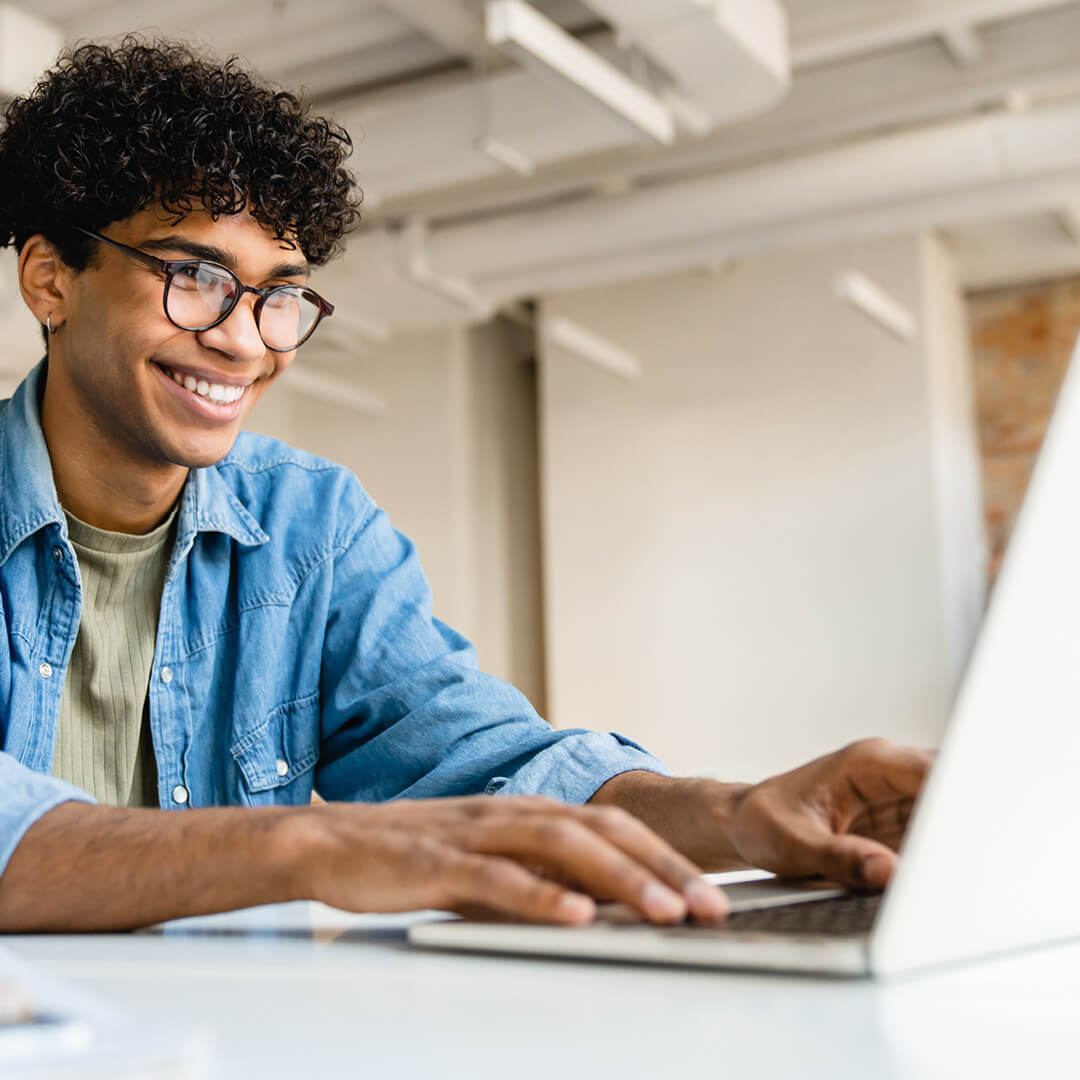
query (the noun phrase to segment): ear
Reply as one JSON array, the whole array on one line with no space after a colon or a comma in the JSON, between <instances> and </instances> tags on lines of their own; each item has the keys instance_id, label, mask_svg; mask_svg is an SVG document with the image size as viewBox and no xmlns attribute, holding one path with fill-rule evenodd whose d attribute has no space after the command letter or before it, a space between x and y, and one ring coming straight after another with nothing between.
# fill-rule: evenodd
<instances>
[{"instance_id":1,"label":"ear","mask_svg":"<svg viewBox=\"0 0 1080 1080\"><path fill-rule=\"evenodd\" d=\"M53 244L40 234L35 234L26 240L19 254L18 263L18 275L21 294L27 306L42 325L51 317L53 327L57 328L66 320L69 293L72 275L70 269L65 265Z\"/></svg>"}]
</instances>

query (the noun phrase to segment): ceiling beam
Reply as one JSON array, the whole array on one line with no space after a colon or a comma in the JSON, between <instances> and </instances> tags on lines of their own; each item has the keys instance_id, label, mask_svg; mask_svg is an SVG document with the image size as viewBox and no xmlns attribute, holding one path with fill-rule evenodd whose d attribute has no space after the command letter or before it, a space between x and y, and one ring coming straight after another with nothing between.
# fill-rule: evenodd
<instances>
[{"instance_id":1,"label":"ceiling beam","mask_svg":"<svg viewBox=\"0 0 1080 1080\"><path fill-rule=\"evenodd\" d=\"M643 133L660 145L670 145L675 139L676 129L671 110L651 91L640 85L592 49L580 42L523 0L492 0L487 7L487 41L530 71L578 94L587 102L603 108L637 133Z\"/></svg>"},{"instance_id":2,"label":"ceiling beam","mask_svg":"<svg viewBox=\"0 0 1080 1080\"><path fill-rule=\"evenodd\" d=\"M383 6L400 16L421 32L425 34L456 55L466 57L479 64L489 66L501 60L499 53L488 45L485 36L484 20L468 10L461 0L383 0Z\"/></svg>"},{"instance_id":3,"label":"ceiling beam","mask_svg":"<svg viewBox=\"0 0 1080 1080\"><path fill-rule=\"evenodd\" d=\"M1076 0L934 0L934 2L905 5L903 12L884 14L878 9L839 24L823 19L816 25L804 23L793 27L792 58L796 67L816 66L891 48L917 40L944 35L956 26L972 26L1032 15L1046 10L1074 5Z\"/></svg>"},{"instance_id":4,"label":"ceiling beam","mask_svg":"<svg viewBox=\"0 0 1080 1080\"><path fill-rule=\"evenodd\" d=\"M965 113L1000 107L1011 91L1023 86L1036 106L1042 98L1058 98L1080 93L1080 3L994 30L994 47L979 66L963 70L945 60L939 43L931 39L871 58L802 72L789 99L765 115L692 141L683 141L661 153L641 142L617 144L583 126L586 116L569 114L562 100L530 97L522 72L503 73L495 99L501 112L493 130L538 163L533 179L513 177L475 152L475 99L461 90L457 109L425 112L421 102L403 100L391 110L353 106L336 117L348 127L366 132L363 183L377 189L384 201L367 219L419 215L431 220L506 212L518 205L565 197L627 176L652 181L709 169L729 169L754 158L803 153L816 146L857 139L881 130L939 122ZM519 133L513 121L527 107L532 128ZM562 161L553 159L552 140L567 142ZM536 132L552 131L542 143ZM454 146L454 123L461 129ZM590 137L594 148L585 159Z\"/></svg>"}]
</instances>

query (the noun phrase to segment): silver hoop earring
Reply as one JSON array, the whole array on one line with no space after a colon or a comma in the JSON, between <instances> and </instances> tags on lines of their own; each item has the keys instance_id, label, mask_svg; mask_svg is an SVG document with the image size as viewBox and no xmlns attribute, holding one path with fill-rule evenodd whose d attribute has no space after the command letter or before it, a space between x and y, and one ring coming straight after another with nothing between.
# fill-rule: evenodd
<instances>
[{"instance_id":1,"label":"silver hoop earring","mask_svg":"<svg viewBox=\"0 0 1080 1080\"><path fill-rule=\"evenodd\" d=\"M50 335L53 333L51 325L51 313L47 317L47 330Z\"/></svg>"}]
</instances>

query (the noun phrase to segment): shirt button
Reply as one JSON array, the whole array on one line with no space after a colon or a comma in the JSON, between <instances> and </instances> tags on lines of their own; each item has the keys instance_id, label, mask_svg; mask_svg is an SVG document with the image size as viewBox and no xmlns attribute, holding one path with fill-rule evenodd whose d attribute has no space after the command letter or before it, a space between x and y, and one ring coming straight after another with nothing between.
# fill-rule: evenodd
<instances>
[{"instance_id":1,"label":"shirt button","mask_svg":"<svg viewBox=\"0 0 1080 1080\"><path fill-rule=\"evenodd\" d=\"M278 777L283 777L287 775L289 771L289 766L287 762L281 759L277 759L276 764L276 769Z\"/></svg>"},{"instance_id":2,"label":"shirt button","mask_svg":"<svg viewBox=\"0 0 1080 1080\"><path fill-rule=\"evenodd\" d=\"M39 665L39 672L42 678L47 679L51 677L52 673L51 665L46 662Z\"/></svg>"},{"instance_id":3,"label":"shirt button","mask_svg":"<svg viewBox=\"0 0 1080 1080\"><path fill-rule=\"evenodd\" d=\"M173 672L171 668L166 666L161 669L160 676L162 681L166 684L171 683L173 676Z\"/></svg>"},{"instance_id":4,"label":"shirt button","mask_svg":"<svg viewBox=\"0 0 1080 1080\"><path fill-rule=\"evenodd\" d=\"M55 560L58 564L64 562L64 556L63 549L56 545L53 549L53 555Z\"/></svg>"},{"instance_id":5,"label":"shirt button","mask_svg":"<svg viewBox=\"0 0 1080 1080\"><path fill-rule=\"evenodd\" d=\"M172 791L172 798L175 803L180 804L185 804L188 800L189 794L187 788L182 785L176 785Z\"/></svg>"}]
</instances>

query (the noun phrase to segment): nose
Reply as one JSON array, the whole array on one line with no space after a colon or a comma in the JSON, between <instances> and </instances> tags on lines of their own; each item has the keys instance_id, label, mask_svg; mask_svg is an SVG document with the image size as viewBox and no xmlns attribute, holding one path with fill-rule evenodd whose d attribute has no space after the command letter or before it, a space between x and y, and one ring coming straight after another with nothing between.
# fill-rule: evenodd
<instances>
[{"instance_id":1,"label":"nose","mask_svg":"<svg viewBox=\"0 0 1080 1080\"><path fill-rule=\"evenodd\" d=\"M258 297L243 295L228 316L219 324L207 330L198 332L197 336L202 344L226 355L235 360L248 363L261 359L267 350L259 332L254 315L254 305Z\"/></svg>"}]
</instances>

